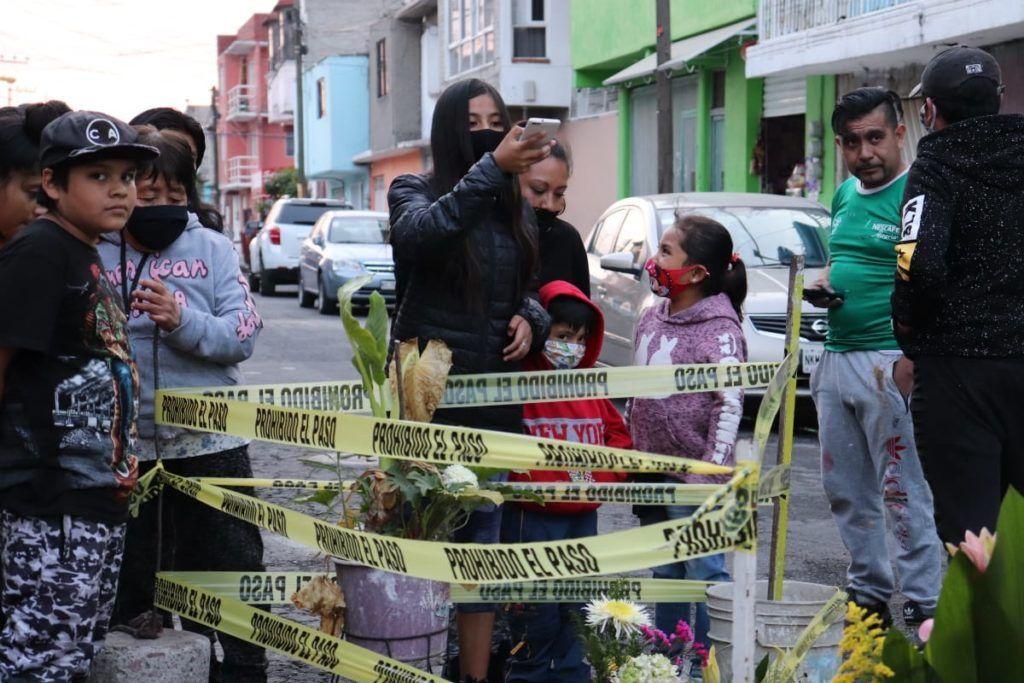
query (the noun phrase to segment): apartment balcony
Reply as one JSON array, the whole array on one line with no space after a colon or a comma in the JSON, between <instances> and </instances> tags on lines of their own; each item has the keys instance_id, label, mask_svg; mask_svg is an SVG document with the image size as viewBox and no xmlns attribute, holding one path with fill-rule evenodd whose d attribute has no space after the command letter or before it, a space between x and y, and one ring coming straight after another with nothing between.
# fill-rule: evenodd
<instances>
[{"instance_id":1,"label":"apartment balcony","mask_svg":"<svg viewBox=\"0 0 1024 683\"><path fill-rule=\"evenodd\" d=\"M227 172L223 190L232 190L250 189L262 183L262 177L259 165L259 159L255 156L235 156L227 159Z\"/></svg>"},{"instance_id":2,"label":"apartment balcony","mask_svg":"<svg viewBox=\"0 0 1024 683\"><path fill-rule=\"evenodd\" d=\"M243 122L255 120L259 115L258 94L254 85L248 84L238 84L227 91L227 110L225 114L225 120L231 122Z\"/></svg>"},{"instance_id":3,"label":"apartment balcony","mask_svg":"<svg viewBox=\"0 0 1024 683\"><path fill-rule=\"evenodd\" d=\"M760 3L758 19L759 38L764 42L787 35L821 27L831 26L858 17L908 3L913 0L765 0Z\"/></svg>"},{"instance_id":4,"label":"apartment balcony","mask_svg":"<svg viewBox=\"0 0 1024 683\"><path fill-rule=\"evenodd\" d=\"M784 74L789 76L850 73L925 63L945 45L958 42L975 45L989 45L1017 38L1024 32L1024 2L999 0L806 0L760 0L758 10L759 43L747 49L746 76L753 77Z\"/></svg>"},{"instance_id":5,"label":"apartment balcony","mask_svg":"<svg viewBox=\"0 0 1024 683\"><path fill-rule=\"evenodd\" d=\"M268 80L267 94L268 106L268 123L292 124L294 117L296 90L296 83L295 64L294 60L284 60L276 70L272 70Z\"/></svg>"}]
</instances>

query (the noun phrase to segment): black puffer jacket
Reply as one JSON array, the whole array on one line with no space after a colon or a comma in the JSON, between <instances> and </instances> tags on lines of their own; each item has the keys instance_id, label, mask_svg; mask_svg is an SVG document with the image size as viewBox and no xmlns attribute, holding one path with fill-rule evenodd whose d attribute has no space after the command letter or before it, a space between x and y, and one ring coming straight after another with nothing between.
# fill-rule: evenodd
<instances>
[{"instance_id":1,"label":"black puffer jacket","mask_svg":"<svg viewBox=\"0 0 1024 683\"><path fill-rule=\"evenodd\" d=\"M498 167L490 153L473 166L451 192L437 199L424 175L405 175L395 179L388 194L399 303L392 334L398 339L443 340L453 352L452 374L464 374L519 371L520 365L503 361L503 349L510 343L506 328L514 315L521 315L530 323L533 333L532 352L542 347L548 336L549 318L538 302L523 292L518 282L522 255L509 225L498 217L495 206L499 193L515 180ZM514 432L521 431L522 406L493 406L484 408L441 410L435 416L435 422ZM472 239L475 253L479 255L483 289L480 310L474 310L450 274L450 260L462 257L465 239ZM536 231L531 211L524 211L524 220Z\"/></svg>"},{"instance_id":2,"label":"black puffer jacket","mask_svg":"<svg viewBox=\"0 0 1024 683\"><path fill-rule=\"evenodd\" d=\"M897 337L907 356L1024 357L1024 145L1024 115L994 115L965 120L922 138L905 188L901 240L897 247L899 269L892 301Z\"/></svg>"}]
</instances>

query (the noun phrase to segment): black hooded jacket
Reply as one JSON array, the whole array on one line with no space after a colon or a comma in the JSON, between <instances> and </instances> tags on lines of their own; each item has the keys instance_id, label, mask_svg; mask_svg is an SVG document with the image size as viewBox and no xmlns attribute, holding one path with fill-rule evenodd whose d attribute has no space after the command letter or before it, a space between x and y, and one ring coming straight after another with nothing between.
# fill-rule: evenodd
<instances>
[{"instance_id":1,"label":"black hooded jacket","mask_svg":"<svg viewBox=\"0 0 1024 683\"><path fill-rule=\"evenodd\" d=\"M508 222L496 208L498 196L515 179L502 171L489 152L469 170L451 192L439 198L435 196L426 177L419 175L404 175L394 179L388 197L399 303L393 329L395 339L419 338L421 345L432 339L443 340L452 351L452 375L519 371L520 365L503 361L503 349L512 341L506 332L512 316L519 314L530 323L533 335L532 352L545 344L550 326L548 314L534 298L526 295L520 283L521 251ZM435 422L514 432L522 431L522 406L490 406L441 410L436 413ZM478 255L482 289L479 307L468 302L466 294L452 279L450 261L463 257L463 242L471 239L474 253ZM526 207L523 219L536 231L532 210Z\"/></svg>"},{"instance_id":2,"label":"black hooded jacket","mask_svg":"<svg viewBox=\"0 0 1024 683\"><path fill-rule=\"evenodd\" d=\"M996 115L963 120L921 139L905 190L897 277L892 301L896 336L905 353L912 358L916 355L1001 358L1024 357L1024 115Z\"/></svg>"}]
</instances>

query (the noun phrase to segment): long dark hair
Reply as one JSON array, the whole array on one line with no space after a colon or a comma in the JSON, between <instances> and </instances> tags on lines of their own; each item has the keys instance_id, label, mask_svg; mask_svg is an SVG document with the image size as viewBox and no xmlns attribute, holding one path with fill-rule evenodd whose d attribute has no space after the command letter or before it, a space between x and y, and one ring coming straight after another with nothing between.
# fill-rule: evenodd
<instances>
[{"instance_id":1,"label":"long dark hair","mask_svg":"<svg viewBox=\"0 0 1024 683\"><path fill-rule=\"evenodd\" d=\"M47 102L0 108L0 182L6 182L15 171L30 172L39 170L39 147L42 130L52 121L71 109L64 102L53 100Z\"/></svg>"},{"instance_id":2,"label":"long dark hair","mask_svg":"<svg viewBox=\"0 0 1024 683\"><path fill-rule=\"evenodd\" d=\"M738 257L734 258L732 237L726 228L711 218L697 214L686 214L678 217L673 227L681 233L680 246L687 255L687 265L700 264L707 270L708 275L700 285L701 291L706 297L724 292L727 296L742 321L742 306L747 293L747 281L744 263Z\"/></svg>"},{"instance_id":3,"label":"long dark hair","mask_svg":"<svg viewBox=\"0 0 1024 683\"><path fill-rule=\"evenodd\" d=\"M506 131L511 129L512 122L506 106L501 96L493 86L479 79L468 79L454 83L443 92L437 101L432 118L431 143L433 170L430 176L431 189L438 198L450 192L476 161L470 135L469 100L481 95L489 95L496 104ZM532 223L524 222L523 205L518 183L512 182L499 196L496 209L506 214L514 237L520 249L520 263L518 287L521 291L533 276L538 257L537 235ZM481 306L481 256L474 251L471 241L467 237L462 244L462 258L452 260L449 267L454 284L461 289L467 303L476 306Z\"/></svg>"}]
</instances>

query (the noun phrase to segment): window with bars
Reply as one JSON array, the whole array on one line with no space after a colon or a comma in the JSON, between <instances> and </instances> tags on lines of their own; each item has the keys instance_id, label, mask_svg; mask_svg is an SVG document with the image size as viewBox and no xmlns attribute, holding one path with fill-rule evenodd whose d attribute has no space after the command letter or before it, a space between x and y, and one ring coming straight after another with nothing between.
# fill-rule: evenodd
<instances>
[{"instance_id":1,"label":"window with bars","mask_svg":"<svg viewBox=\"0 0 1024 683\"><path fill-rule=\"evenodd\" d=\"M447 5L448 75L453 76L491 63L495 60L496 52L494 22L494 0L448 0Z\"/></svg>"},{"instance_id":2,"label":"window with bars","mask_svg":"<svg viewBox=\"0 0 1024 683\"><path fill-rule=\"evenodd\" d=\"M379 39L376 44L376 75L377 97L382 98L388 94L387 65L386 44L385 39Z\"/></svg>"},{"instance_id":3,"label":"window with bars","mask_svg":"<svg viewBox=\"0 0 1024 683\"><path fill-rule=\"evenodd\" d=\"M512 6L513 18L513 58L520 59L543 59L547 57L546 46L545 0L513 0Z\"/></svg>"}]
</instances>

